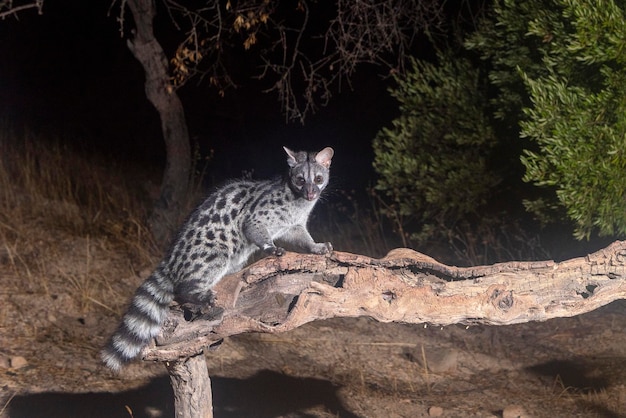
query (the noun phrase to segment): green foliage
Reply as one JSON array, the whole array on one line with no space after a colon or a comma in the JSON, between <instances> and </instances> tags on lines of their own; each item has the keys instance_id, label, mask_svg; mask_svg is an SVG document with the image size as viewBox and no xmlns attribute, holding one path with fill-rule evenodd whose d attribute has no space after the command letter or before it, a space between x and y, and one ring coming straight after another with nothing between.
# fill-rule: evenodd
<instances>
[{"instance_id":1,"label":"green foliage","mask_svg":"<svg viewBox=\"0 0 626 418\"><path fill-rule=\"evenodd\" d=\"M518 71L519 67L529 74L537 76L545 73L546 68L542 60L546 48L551 45L544 39L527 36L529 26L532 19L537 18L537 24L548 24L554 28L561 23L558 18L559 10L555 7L546 8L544 0L503 0L496 1L488 17L481 20L478 30L468 36L463 45L468 49L477 52L490 68L488 76L490 82L496 91L490 95L490 99L495 117L499 120L508 121L516 136L518 131L517 122L522 115L522 108L529 105L528 94Z\"/></svg>"},{"instance_id":2,"label":"green foliage","mask_svg":"<svg viewBox=\"0 0 626 418\"><path fill-rule=\"evenodd\" d=\"M530 23L528 36L546 40L551 46L542 50L546 74L537 76L520 67L520 72L528 89L532 105L524 109L527 119L521 123L521 136L531 138L540 148L536 151L526 151L522 159L527 171L524 180L540 186L553 188L559 203L576 225L575 235L579 238L588 238L593 229L604 235L626 234L626 166L626 18L623 5L607 0L590 3L576 0L554 0L561 7L560 24L533 19ZM530 202L527 207L536 210L542 202Z\"/></svg>"},{"instance_id":3,"label":"green foliage","mask_svg":"<svg viewBox=\"0 0 626 418\"><path fill-rule=\"evenodd\" d=\"M574 222L576 238L588 238L594 230L603 235L626 235L626 223L626 22L625 3L612 0L590 2L579 0L498 0L475 32L465 39L464 47L478 54L489 70L484 84L478 68L465 58L457 58L441 53L437 65L414 61L412 72L398 82L392 94L399 101L401 116L393 122L393 126L380 132L374 143L375 166L381 177L376 187L394 202L391 208L401 216L416 215L426 231L452 224L481 209L491 189L499 180L499 175L491 171L488 163L498 137L500 144L517 137L517 146L523 144L527 148L520 157L526 173L522 179L550 192L547 198L524 201L526 208L543 220L554 220L555 213Z\"/></svg>"},{"instance_id":4,"label":"green foliage","mask_svg":"<svg viewBox=\"0 0 626 418\"><path fill-rule=\"evenodd\" d=\"M593 2L578 0L528 0L522 1L502 0L495 3L491 16L483 21L479 30L467 39L465 46L478 52L492 67L488 78L497 91L491 102L498 118L514 120L521 129L519 136L529 141L529 149L523 153L522 162L526 170L524 180L552 191L552 198L525 201L526 207L541 219L548 220L559 211L573 221L577 238L588 238L593 230L605 235L626 234L626 211L624 205L626 182L624 151L626 119L626 67L626 23L623 4L608 0Z\"/></svg>"},{"instance_id":5,"label":"green foliage","mask_svg":"<svg viewBox=\"0 0 626 418\"><path fill-rule=\"evenodd\" d=\"M439 227L449 225L478 210L485 201L492 187L498 182L498 178L488 169L489 158L495 142L495 137L487 120L485 109L487 102L485 96L478 93L485 90L479 71L466 59L454 59L440 52L437 65L420 61L412 61L412 68L405 77L396 77L397 86L389 91L398 100L401 115L392 122L392 127L382 129L374 140L375 161L374 166L380 176L376 188L384 193L393 203L389 210L395 211L395 216L416 216L423 227L422 232L427 234L435 226Z\"/></svg>"}]
</instances>

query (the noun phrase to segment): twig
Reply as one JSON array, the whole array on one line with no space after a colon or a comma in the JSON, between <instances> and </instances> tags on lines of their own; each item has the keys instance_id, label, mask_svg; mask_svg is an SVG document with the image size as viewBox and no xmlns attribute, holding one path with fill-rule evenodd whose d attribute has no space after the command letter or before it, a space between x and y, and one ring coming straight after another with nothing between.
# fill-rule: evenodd
<instances>
[{"instance_id":1,"label":"twig","mask_svg":"<svg viewBox=\"0 0 626 418\"><path fill-rule=\"evenodd\" d=\"M9 4L9 9L3 12L0 12L0 19L4 20L7 17L13 15L17 16L18 13L25 10L33 8L37 8L39 15L43 14L43 0L38 0L33 3L23 5L19 6L12 6L12 1L8 2L4 2L0 5Z\"/></svg>"}]
</instances>

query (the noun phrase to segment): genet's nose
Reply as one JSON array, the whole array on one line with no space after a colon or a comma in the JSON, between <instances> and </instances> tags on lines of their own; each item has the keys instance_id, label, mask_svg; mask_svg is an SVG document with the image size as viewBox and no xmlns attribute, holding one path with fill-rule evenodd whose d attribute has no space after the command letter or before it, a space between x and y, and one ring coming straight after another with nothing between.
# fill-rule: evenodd
<instances>
[{"instance_id":1,"label":"genet's nose","mask_svg":"<svg viewBox=\"0 0 626 418\"><path fill-rule=\"evenodd\" d=\"M313 185L307 184L305 187L305 191L304 196L307 200L311 201L316 199L319 195L319 191L315 185Z\"/></svg>"}]
</instances>

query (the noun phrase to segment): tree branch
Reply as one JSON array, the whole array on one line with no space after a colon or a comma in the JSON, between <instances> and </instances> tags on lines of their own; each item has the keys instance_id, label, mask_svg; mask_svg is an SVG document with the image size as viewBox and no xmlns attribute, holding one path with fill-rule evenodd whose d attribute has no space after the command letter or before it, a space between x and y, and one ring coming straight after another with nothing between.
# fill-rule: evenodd
<instances>
[{"instance_id":1,"label":"tree branch","mask_svg":"<svg viewBox=\"0 0 626 418\"><path fill-rule=\"evenodd\" d=\"M37 9L39 15L43 14L43 0L37 0L33 2L21 5L14 5L13 0L0 0L0 19L4 19L9 16L13 15L17 16L17 14L25 10L35 8Z\"/></svg>"},{"instance_id":2,"label":"tree branch","mask_svg":"<svg viewBox=\"0 0 626 418\"><path fill-rule=\"evenodd\" d=\"M173 24L187 35L171 59L174 87L178 88L195 76L204 77L223 94L227 88L236 87L235 75L241 75L240 69L235 70L234 63L239 63L244 53L259 60L259 70L255 77L263 83L265 92L276 92L287 120L304 120L306 116L328 102L334 89L341 90L342 83L349 83L358 63L380 64L386 74L402 71L417 37L438 27L442 22L443 8L441 2L434 0L404 0L382 1L375 0L339 1L331 6L308 0L295 2L276 0L240 0L236 2L215 0L206 0L195 5L177 0L163 0ZM313 22L329 22L325 28Z\"/></svg>"},{"instance_id":3,"label":"tree branch","mask_svg":"<svg viewBox=\"0 0 626 418\"><path fill-rule=\"evenodd\" d=\"M170 361L200 353L205 348L228 336L246 332L278 333L287 331L311 321L328 318L369 316L381 322L428 323L435 325L466 324L504 325L579 315L619 299L626 299L626 241L619 241L593 254L557 263L553 261L504 263L487 266L462 268L444 265L427 256L408 249L394 249L385 258L377 259L355 254L336 252L329 257L289 253L279 258L265 258L238 273L226 277L216 286L217 306L224 309L224 316L218 320L185 322L179 309L173 308L158 344L147 349L143 358L147 360Z\"/></svg>"}]
</instances>

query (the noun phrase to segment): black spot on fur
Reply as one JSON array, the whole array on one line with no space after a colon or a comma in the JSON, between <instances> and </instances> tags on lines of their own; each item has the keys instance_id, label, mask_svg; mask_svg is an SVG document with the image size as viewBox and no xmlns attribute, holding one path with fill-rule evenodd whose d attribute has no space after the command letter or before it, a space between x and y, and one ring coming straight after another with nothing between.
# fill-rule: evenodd
<instances>
[{"instance_id":1,"label":"black spot on fur","mask_svg":"<svg viewBox=\"0 0 626 418\"><path fill-rule=\"evenodd\" d=\"M228 186L227 186L223 189L222 190L221 194L224 195L228 195L232 193L235 190L236 186L230 185Z\"/></svg>"},{"instance_id":2,"label":"black spot on fur","mask_svg":"<svg viewBox=\"0 0 626 418\"><path fill-rule=\"evenodd\" d=\"M189 216L188 223L193 223L197 222L198 217L200 216L200 212L196 210Z\"/></svg>"},{"instance_id":3,"label":"black spot on fur","mask_svg":"<svg viewBox=\"0 0 626 418\"><path fill-rule=\"evenodd\" d=\"M252 204L250 208L250 212L254 212L256 209L257 205L259 205L262 199L263 198L257 198Z\"/></svg>"},{"instance_id":4,"label":"black spot on fur","mask_svg":"<svg viewBox=\"0 0 626 418\"><path fill-rule=\"evenodd\" d=\"M214 195L210 195L201 205L199 208L199 209L204 210L208 209L214 206L215 200L216 200L216 196Z\"/></svg>"},{"instance_id":5,"label":"black spot on fur","mask_svg":"<svg viewBox=\"0 0 626 418\"><path fill-rule=\"evenodd\" d=\"M243 189L240 191L233 197L232 202L233 204L237 204L247 195L247 191L244 189Z\"/></svg>"}]
</instances>

